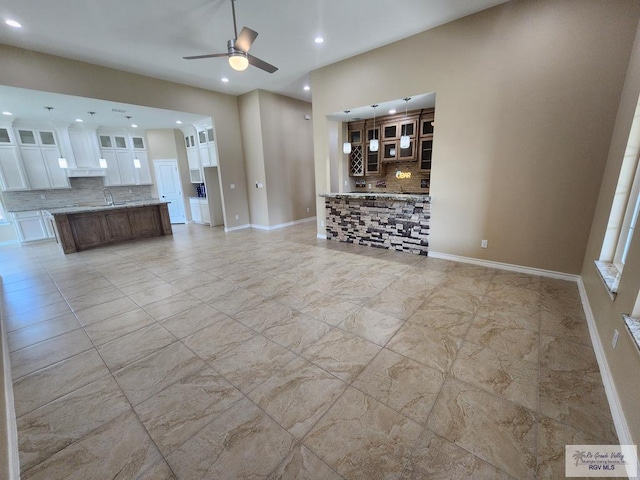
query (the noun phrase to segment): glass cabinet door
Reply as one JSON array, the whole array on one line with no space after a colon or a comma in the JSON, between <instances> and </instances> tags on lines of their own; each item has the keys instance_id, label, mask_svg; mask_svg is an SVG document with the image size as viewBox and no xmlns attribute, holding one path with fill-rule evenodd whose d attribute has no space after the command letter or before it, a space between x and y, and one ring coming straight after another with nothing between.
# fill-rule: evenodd
<instances>
[{"instance_id":1,"label":"glass cabinet door","mask_svg":"<svg viewBox=\"0 0 640 480\"><path fill-rule=\"evenodd\" d=\"M426 117L421 119L420 134L421 136L432 135L433 135L434 131L434 128L433 123L434 119L433 115L430 115Z\"/></svg>"},{"instance_id":2,"label":"glass cabinet door","mask_svg":"<svg viewBox=\"0 0 640 480\"><path fill-rule=\"evenodd\" d=\"M405 160L410 161L415 160L415 140L411 140L409 144L409 147L405 148L400 148L399 151L399 157L398 155L399 160Z\"/></svg>"},{"instance_id":3,"label":"glass cabinet door","mask_svg":"<svg viewBox=\"0 0 640 480\"><path fill-rule=\"evenodd\" d=\"M383 141L387 140L391 140L399 138L399 131L397 121L392 123L386 123L382 125L382 139Z\"/></svg>"},{"instance_id":4,"label":"glass cabinet door","mask_svg":"<svg viewBox=\"0 0 640 480\"><path fill-rule=\"evenodd\" d=\"M423 139L420 141L420 145L419 164L420 170L431 170L432 158L432 151L433 139Z\"/></svg>"},{"instance_id":5,"label":"glass cabinet door","mask_svg":"<svg viewBox=\"0 0 640 480\"><path fill-rule=\"evenodd\" d=\"M367 144L367 150L366 148L367 153L366 160L366 174L380 174L380 150L373 152L370 150L370 146L371 145Z\"/></svg>"},{"instance_id":6,"label":"glass cabinet door","mask_svg":"<svg viewBox=\"0 0 640 480\"><path fill-rule=\"evenodd\" d=\"M404 120L399 122L400 136L408 136L411 138L415 138L416 134L416 120Z\"/></svg>"},{"instance_id":7,"label":"glass cabinet door","mask_svg":"<svg viewBox=\"0 0 640 480\"><path fill-rule=\"evenodd\" d=\"M389 142L382 142L381 147L382 161L394 161L398 159L398 150L399 150L397 141L391 141Z\"/></svg>"}]
</instances>

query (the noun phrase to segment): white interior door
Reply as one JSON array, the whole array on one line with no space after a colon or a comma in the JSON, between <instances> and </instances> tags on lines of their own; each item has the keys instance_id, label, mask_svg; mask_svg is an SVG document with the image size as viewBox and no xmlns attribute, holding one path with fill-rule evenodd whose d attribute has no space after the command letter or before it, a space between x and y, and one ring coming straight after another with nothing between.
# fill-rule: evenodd
<instances>
[{"instance_id":1,"label":"white interior door","mask_svg":"<svg viewBox=\"0 0 640 480\"><path fill-rule=\"evenodd\" d=\"M183 196L178 168L177 160L154 160L154 168L156 177L158 192L160 199L170 202L168 206L169 214L171 223L186 223L186 219Z\"/></svg>"}]
</instances>

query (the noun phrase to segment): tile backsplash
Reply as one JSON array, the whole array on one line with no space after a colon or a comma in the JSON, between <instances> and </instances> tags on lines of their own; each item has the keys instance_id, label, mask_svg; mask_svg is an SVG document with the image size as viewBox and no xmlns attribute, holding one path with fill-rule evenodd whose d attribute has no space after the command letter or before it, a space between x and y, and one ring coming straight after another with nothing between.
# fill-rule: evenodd
<instances>
[{"instance_id":1,"label":"tile backsplash","mask_svg":"<svg viewBox=\"0 0 640 480\"><path fill-rule=\"evenodd\" d=\"M104 180L100 177L79 177L70 179L71 189L17 191L2 192L3 203L7 211L25 211L62 207L80 203L97 203L104 202L103 192ZM152 199L152 189L151 185L114 187L107 187L111 191L116 202L147 200ZM45 199L40 198L44 195Z\"/></svg>"}]
</instances>

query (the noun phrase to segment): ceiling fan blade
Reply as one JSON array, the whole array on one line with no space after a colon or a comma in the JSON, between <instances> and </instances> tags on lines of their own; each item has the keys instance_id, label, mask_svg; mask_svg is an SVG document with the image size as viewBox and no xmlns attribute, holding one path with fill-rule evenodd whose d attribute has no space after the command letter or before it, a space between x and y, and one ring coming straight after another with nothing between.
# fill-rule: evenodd
<instances>
[{"instance_id":1,"label":"ceiling fan blade","mask_svg":"<svg viewBox=\"0 0 640 480\"><path fill-rule=\"evenodd\" d=\"M247 54L248 59L250 64L259 68L269 73L273 73L278 70L278 68L258 58L251 55Z\"/></svg>"},{"instance_id":2,"label":"ceiling fan blade","mask_svg":"<svg viewBox=\"0 0 640 480\"><path fill-rule=\"evenodd\" d=\"M235 46L244 52L248 52L252 44L258 35L258 33L253 30L246 27L243 28L235 41Z\"/></svg>"},{"instance_id":3,"label":"ceiling fan blade","mask_svg":"<svg viewBox=\"0 0 640 480\"><path fill-rule=\"evenodd\" d=\"M188 60L199 59L209 58L220 57L224 57L228 56L228 53L215 53L213 54L200 55L192 56L186 56L182 58Z\"/></svg>"}]
</instances>

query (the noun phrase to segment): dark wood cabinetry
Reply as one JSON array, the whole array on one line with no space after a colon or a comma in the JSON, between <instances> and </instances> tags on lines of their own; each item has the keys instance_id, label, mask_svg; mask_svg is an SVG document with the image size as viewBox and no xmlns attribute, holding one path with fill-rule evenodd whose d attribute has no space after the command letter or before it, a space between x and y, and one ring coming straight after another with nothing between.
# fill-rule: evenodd
<instances>
[{"instance_id":1,"label":"dark wood cabinetry","mask_svg":"<svg viewBox=\"0 0 640 480\"><path fill-rule=\"evenodd\" d=\"M431 170L433 135L434 108L399 114L377 117L375 127L372 120L352 122L348 126L348 138L352 149L349 155L349 176L356 177L385 175L385 165L390 163L418 161L420 172L427 172ZM379 140L379 148L377 152L371 152L370 143L373 139ZM409 147L401 148L401 139L404 135L409 137Z\"/></svg>"},{"instance_id":2,"label":"dark wood cabinetry","mask_svg":"<svg viewBox=\"0 0 640 480\"><path fill-rule=\"evenodd\" d=\"M65 254L85 250L112 243L122 242L147 237L166 235L171 235L172 231L166 202L158 204L131 207L111 208L64 214L54 213L56 233Z\"/></svg>"}]
</instances>

